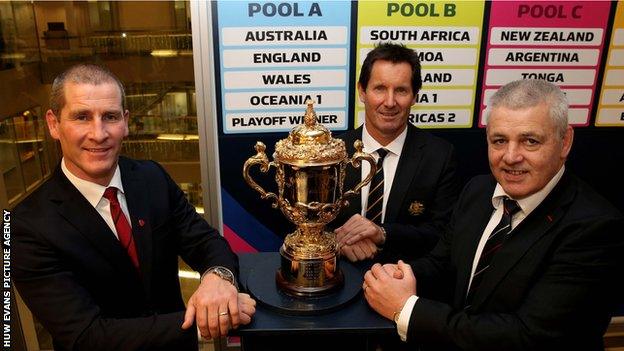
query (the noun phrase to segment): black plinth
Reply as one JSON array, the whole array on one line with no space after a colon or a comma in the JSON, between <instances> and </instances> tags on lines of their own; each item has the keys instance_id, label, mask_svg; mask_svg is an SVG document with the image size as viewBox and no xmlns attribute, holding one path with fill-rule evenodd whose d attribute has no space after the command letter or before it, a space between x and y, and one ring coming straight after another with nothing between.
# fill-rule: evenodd
<instances>
[{"instance_id":1,"label":"black plinth","mask_svg":"<svg viewBox=\"0 0 624 351\"><path fill-rule=\"evenodd\" d=\"M278 312L264 303L259 302L256 307L256 311L250 324L241 326L229 334L241 336L241 351L248 351L298 351L334 349L354 351L375 351L379 340L387 338L399 339L393 322L381 316L368 306L362 294L358 293L353 300L334 311L313 315L290 315ZM279 266L280 256L278 252L263 252L239 255L240 269L240 281L243 289L247 289L246 283L253 272L262 266L271 267L271 273L265 277L267 284L275 284L274 275ZM348 264L361 270L357 276L361 285L364 274L368 267ZM347 263L341 261L339 265L346 267Z\"/></svg>"},{"instance_id":2,"label":"black plinth","mask_svg":"<svg viewBox=\"0 0 624 351\"><path fill-rule=\"evenodd\" d=\"M343 307L355 298L361 292L362 278L362 274L360 270L347 261L341 261L339 266L343 273L344 277L344 284L343 286L324 295L311 297L301 297L288 294L279 289L274 278L276 273L280 266L279 255L275 255L266 260L261 260L248 271L247 278L245 284L251 295L260 303L268 309L284 314L305 316L306 315L315 315L327 313L335 311Z\"/></svg>"}]
</instances>

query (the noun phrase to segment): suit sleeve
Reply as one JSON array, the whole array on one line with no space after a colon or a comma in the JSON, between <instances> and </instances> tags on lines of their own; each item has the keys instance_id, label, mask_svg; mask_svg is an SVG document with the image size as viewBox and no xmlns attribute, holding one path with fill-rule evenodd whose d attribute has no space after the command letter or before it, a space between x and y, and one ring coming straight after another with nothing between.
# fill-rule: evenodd
<instances>
[{"instance_id":1,"label":"suit sleeve","mask_svg":"<svg viewBox=\"0 0 624 351\"><path fill-rule=\"evenodd\" d=\"M179 235L180 250L179 255L195 270L201 273L213 266L223 266L229 269L238 277L238 259L231 249L227 241L216 229L212 227L197 213L195 209L188 201L182 191L161 166L154 162L160 169L166 179L171 211L171 223L173 223L175 230Z\"/></svg>"},{"instance_id":2,"label":"suit sleeve","mask_svg":"<svg viewBox=\"0 0 624 351\"><path fill-rule=\"evenodd\" d=\"M450 146L443 161L431 199L425 214L426 218L416 223L393 223L383 224L387 234L387 239L384 245L384 249L389 259L395 262L397 258L409 260L418 258L429 252L436 244L445 231L459 192L459 182L457 174L457 162L454 148ZM418 182L418 178L413 181Z\"/></svg>"},{"instance_id":3,"label":"suit sleeve","mask_svg":"<svg viewBox=\"0 0 624 351\"><path fill-rule=\"evenodd\" d=\"M28 218L13 216L12 221L14 236L13 244L14 252L20 252L12 260L15 284L27 305L43 325L55 338L55 347L61 350L164 350L196 348L197 342L196 330L192 328L188 330L181 330L184 311L164 314L157 314L128 318L107 318L75 275L70 267L71 263L61 259L55 249L28 224Z\"/></svg>"},{"instance_id":4,"label":"suit sleeve","mask_svg":"<svg viewBox=\"0 0 624 351\"><path fill-rule=\"evenodd\" d=\"M614 307L617 294L621 293L621 275L623 268L624 241L621 232L624 221L617 216L570 223L561 229L557 244L549 258L526 292L522 304L517 308L505 313L472 313L432 299L419 298L413 309L408 330L408 342L431 343L438 345L453 345L468 350L530 350L553 349L575 333L602 336ZM435 265L416 263L416 270L426 274L425 266L430 269ZM575 345L582 349L592 349L587 345ZM602 342L599 336L597 343Z\"/></svg>"},{"instance_id":5,"label":"suit sleeve","mask_svg":"<svg viewBox=\"0 0 624 351\"><path fill-rule=\"evenodd\" d=\"M475 182L475 177L465 185L453 207L449 222L441 234L439 239L433 249L424 256L409 263L417 280L418 298L425 298L429 297L438 301L451 301L453 297L456 275L456 271L451 259L451 254L453 247L453 238L455 225L457 218L463 213L462 204L469 204L475 199L469 195L471 192L465 190L472 187Z\"/></svg>"}]
</instances>

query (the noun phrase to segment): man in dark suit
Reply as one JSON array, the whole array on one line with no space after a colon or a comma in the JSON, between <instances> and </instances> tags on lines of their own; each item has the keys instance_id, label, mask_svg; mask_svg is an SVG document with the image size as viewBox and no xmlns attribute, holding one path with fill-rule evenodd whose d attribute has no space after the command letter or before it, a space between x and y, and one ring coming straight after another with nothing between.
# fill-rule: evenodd
<instances>
[{"instance_id":1,"label":"man in dark suit","mask_svg":"<svg viewBox=\"0 0 624 351\"><path fill-rule=\"evenodd\" d=\"M13 215L13 278L22 297L35 316L51 334L56 350L197 350L198 331L205 337L218 337L227 333L229 328L248 323L255 310L255 303L247 294L238 294L236 286L237 258L226 241L197 214L182 192L159 164L149 161L136 161L119 156L122 140L128 133L128 111L123 108L124 94L120 81L104 68L92 65L76 65L57 77L52 86L51 109L45 114L51 136L60 141L63 158L51 178L15 209ZM200 284L185 308L178 279L178 254L196 271L203 273Z\"/></svg>"},{"instance_id":2,"label":"man in dark suit","mask_svg":"<svg viewBox=\"0 0 624 351\"><path fill-rule=\"evenodd\" d=\"M352 261L374 258L382 262L395 262L399 259L413 259L421 257L435 246L449 218L459 190L457 181L455 152L451 144L425 131L419 129L408 122L410 110L422 85L420 64L416 52L402 45L389 43L382 43L369 52L362 66L358 86L359 97L365 108L365 121L364 125L342 136L350 154L354 152L353 144L355 140L363 140L365 151L373 154L378 161L379 183L374 180L362 189L360 197L350 199L350 206L343 211L335 223L341 226L335 230L342 254ZM364 163L362 171L348 167L344 189L352 189L369 171L368 163ZM380 159L380 152L384 154Z\"/></svg>"},{"instance_id":3,"label":"man in dark suit","mask_svg":"<svg viewBox=\"0 0 624 351\"><path fill-rule=\"evenodd\" d=\"M536 80L509 82L489 100L487 127L488 156L492 175L476 177L467 184L460 196L448 231L429 255L408 265L401 261L397 264L376 265L365 274L365 298L378 313L397 322L397 330L403 339L429 349L505 350L603 350L602 337L621 292L624 272L624 219L620 213L586 184L566 170L564 164L572 146L573 130L567 123L568 105L564 93L553 84ZM449 274L455 281L454 299L443 301L428 294L428 290L437 280Z\"/></svg>"}]
</instances>

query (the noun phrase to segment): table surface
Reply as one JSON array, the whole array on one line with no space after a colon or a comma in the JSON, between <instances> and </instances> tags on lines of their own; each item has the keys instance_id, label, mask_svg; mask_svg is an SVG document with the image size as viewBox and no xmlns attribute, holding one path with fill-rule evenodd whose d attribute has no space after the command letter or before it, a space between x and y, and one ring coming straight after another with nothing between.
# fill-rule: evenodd
<instances>
[{"instance_id":1,"label":"table surface","mask_svg":"<svg viewBox=\"0 0 624 351\"><path fill-rule=\"evenodd\" d=\"M379 315L369 307L361 293L339 310L323 314L308 316L300 316L286 315L275 311L261 304L257 305L256 312L250 324L239 328L235 334L242 336L268 335L275 334L320 334L341 332L342 333L369 334L391 334L396 332L393 322ZM240 281L244 286L249 275L254 273L254 268L263 265L273 265L276 272L280 264L279 252L263 252L262 253L240 254ZM272 275L265 278L272 281L276 278ZM346 261L340 261L340 265L352 263ZM357 269L362 275L361 279L363 280L363 269Z\"/></svg>"}]
</instances>

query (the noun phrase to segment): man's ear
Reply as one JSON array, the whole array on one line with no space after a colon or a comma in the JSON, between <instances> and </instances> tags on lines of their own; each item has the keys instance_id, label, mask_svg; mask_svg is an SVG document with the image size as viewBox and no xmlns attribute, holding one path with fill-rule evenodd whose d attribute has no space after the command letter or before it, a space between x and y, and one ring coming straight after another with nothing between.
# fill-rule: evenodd
<instances>
[{"instance_id":1,"label":"man's ear","mask_svg":"<svg viewBox=\"0 0 624 351\"><path fill-rule=\"evenodd\" d=\"M573 128L569 125L568 125L565 133L564 136L562 144L562 151L561 155L562 159L567 159L568 156L570 152L573 142L574 136L574 132Z\"/></svg>"},{"instance_id":2,"label":"man's ear","mask_svg":"<svg viewBox=\"0 0 624 351\"><path fill-rule=\"evenodd\" d=\"M360 82L358 82L357 85L359 100L360 102L365 103L365 94L366 96L365 90L362 86Z\"/></svg>"},{"instance_id":3,"label":"man's ear","mask_svg":"<svg viewBox=\"0 0 624 351\"><path fill-rule=\"evenodd\" d=\"M49 109L46 113L46 119L47 125L49 129L50 134L54 139L59 140L60 138L59 126L60 120L54 113L53 111Z\"/></svg>"},{"instance_id":4,"label":"man's ear","mask_svg":"<svg viewBox=\"0 0 624 351\"><path fill-rule=\"evenodd\" d=\"M128 125L129 119L129 110L125 110L123 115L125 126L124 138L125 136L126 138L129 134L129 129Z\"/></svg>"}]
</instances>

